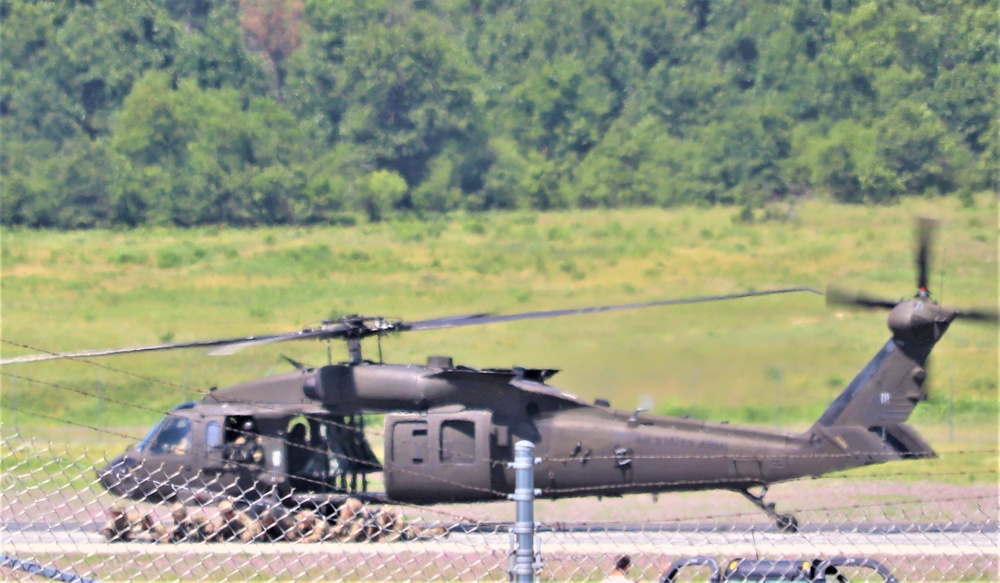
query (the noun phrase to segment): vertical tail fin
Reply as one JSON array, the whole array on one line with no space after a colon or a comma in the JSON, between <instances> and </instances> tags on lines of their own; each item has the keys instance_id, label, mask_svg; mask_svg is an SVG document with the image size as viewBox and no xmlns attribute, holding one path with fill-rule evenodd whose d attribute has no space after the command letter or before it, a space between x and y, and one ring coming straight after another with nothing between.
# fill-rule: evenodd
<instances>
[{"instance_id":1,"label":"vertical tail fin","mask_svg":"<svg viewBox=\"0 0 1000 583\"><path fill-rule=\"evenodd\" d=\"M894 460L935 456L933 449L911 428L905 423L918 403L927 397L923 386L926 375L924 365L929 348L915 351L895 337L887 342L879 352L849 384L813 426L810 432L814 441L825 442L826 447L844 456L838 460L836 455L830 462L841 469Z\"/></svg>"},{"instance_id":2,"label":"vertical tail fin","mask_svg":"<svg viewBox=\"0 0 1000 583\"><path fill-rule=\"evenodd\" d=\"M869 428L900 424L906 421L918 403L926 399L926 393L923 388L926 372L921 363L916 362L897 347L891 339L850 383L818 420L817 424L827 427L849 425L857 425Z\"/></svg>"}]
</instances>

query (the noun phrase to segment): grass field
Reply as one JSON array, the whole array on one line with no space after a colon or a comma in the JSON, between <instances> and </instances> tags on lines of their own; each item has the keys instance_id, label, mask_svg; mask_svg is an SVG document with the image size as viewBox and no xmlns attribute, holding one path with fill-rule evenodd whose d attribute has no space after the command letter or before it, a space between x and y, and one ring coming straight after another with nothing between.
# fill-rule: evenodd
<instances>
[{"instance_id":1,"label":"grass field","mask_svg":"<svg viewBox=\"0 0 1000 583\"><path fill-rule=\"evenodd\" d=\"M140 345L287 331L350 312L417 319L474 312L513 312L633 302L787 286L841 284L893 298L914 294L913 216L932 216L941 220L931 277L932 293L949 306L997 305L997 199L982 196L969 208L947 199L912 199L891 207L843 207L813 200L793 209L772 209L771 219L741 224L732 209L625 210L542 214L454 215L426 222L406 220L346 227L53 232L6 230L2 237L2 355L8 357L31 353ZM387 362L421 362L430 354L451 354L458 363L481 367L529 366L563 369L551 383L586 398L604 397L621 409L646 406L661 412L797 428L813 421L888 337L884 313L829 310L819 295L795 294L724 302L416 333L384 340L381 349ZM111 357L90 363L66 361L5 366L0 377L3 423L28 428L76 427L131 428L100 439L124 439L180 401L199 398L207 389L289 369L281 354L315 365L327 361L325 344L289 343L250 349L229 357L208 357L196 349ZM917 409L914 422L945 434L950 413L953 423L952 438L960 442L997 434L997 328L958 322L936 350L929 383L931 401ZM379 358L375 341L366 342L366 358ZM347 358L342 346L333 345L334 360Z\"/></svg>"},{"instance_id":2,"label":"grass field","mask_svg":"<svg viewBox=\"0 0 1000 583\"><path fill-rule=\"evenodd\" d=\"M790 286L825 288L829 282L899 299L914 294L913 217L926 215L941 219L930 284L936 299L954 306L997 306L997 199L984 196L968 209L951 200L912 199L891 207L847 207L809 200L788 216L786 208L770 209L770 221L738 222L732 209L637 210L540 214L455 215L428 222L401 220L378 225L240 230L223 229L63 232L4 231L0 272L0 352L5 358L37 352L132 346L288 331L349 312L417 319L484 311L504 313L634 302ZM423 362L427 355L452 355L458 363L481 367L525 366L564 369L551 383L588 399L603 397L622 410L644 405L660 412L795 429L806 429L889 337L883 313L829 309L817 294L790 295L424 332L387 338L381 346L386 362ZM80 536L57 525L98 524L112 497L95 482L94 470L143 435L157 418L178 402L199 399L209 389L290 369L281 354L313 365L326 363L327 347L321 342L260 346L224 358L187 350L0 367L0 473L5 479L3 519L14 524L50 524L58 536ZM911 422L941 457L876 466L775 485L769 499L807 524L890 523L995 525L998 457L998 328L956 321L935 351L928 381L930 401L918 407ZM181 556L156 546L106 556L65 544L51 557L34 545L25 557L111 580L124 577L221 580L232 574L249 578L375 578L438 579L458 568L462 577L505 577L507 550L452 553L443 549L448 540L366 554L359 566L337 546L305 554L290 547L284 555L241 549ZM548 524L590 520L599 536L602 522L766 524L770 521L736 493L711 492L539 501L535 517ZM592 580L603 576L616 553L629 552L642 576L652 578L675 557L675 547L647 544L644 532L626 544L582 555L545 543L545 576L553 580ZM885 548L892 570L928 580L996 579L995 548L968 547L962 557L932 558L903 555L890 542ZM408 517L434 521L510 521L514 507L500 503L401 509ZM381 426L372 419L369 437L376 452L381 452ZM367 340L366 357L378 359L378 345ZM343 346L334 344L333 359L347 358ZM721 553L701 542L698 553ZM22 576L8 568L0 577Z\"/></svg>"}]
</instances>

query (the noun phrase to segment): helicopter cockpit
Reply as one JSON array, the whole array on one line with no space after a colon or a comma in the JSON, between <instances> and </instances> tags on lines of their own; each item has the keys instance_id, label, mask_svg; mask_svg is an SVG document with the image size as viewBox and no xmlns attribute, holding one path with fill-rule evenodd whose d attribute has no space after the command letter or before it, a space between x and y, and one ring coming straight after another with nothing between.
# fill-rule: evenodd
<instances>
[{"instance_id":1,"label":"helicopter cockpit","mask_svg":"<svg viewBox=\"0 0 1000 583\"><path fill-rule=\"evenodd\" d=\"M169 414L156 423L139 443L134 448L139 451L146 451L159 454L185 454L191 444L192 425L190 419L173 415L177 412L194 407L194 402L185 402L173 408Z\"/></svg>"},{"instance_id":2,"label":"helicopter cockpit","mask_svg":"<svg viewBox=\"0 0 1000 583\"><path fill-rule=\"evenodd\" d=\"M141 441L98 472L102 483L113 493L137 499L149 499L206 501L220 494L228 497L254 499L272 493L284 498L312 498L331 494L364 493L368 488L367 474L383 469L365 436L363 416L335 415L318 407L269 410L244 406L185 403L174 408L152 428Z\"/></svg>"},{"instance_id":3,"label":"helicopter cockpit","mask_svg":"<svg viewBox=\"0 0 1000 583\"><path fill-rule=\"evenodd\" d=\"M164 421L160 430L150 444L147 452L154 454L164 454L185 455L189 449L191 444L192 425L189 419L177 417L168 417Z\"/></svg>"}]
</instances>

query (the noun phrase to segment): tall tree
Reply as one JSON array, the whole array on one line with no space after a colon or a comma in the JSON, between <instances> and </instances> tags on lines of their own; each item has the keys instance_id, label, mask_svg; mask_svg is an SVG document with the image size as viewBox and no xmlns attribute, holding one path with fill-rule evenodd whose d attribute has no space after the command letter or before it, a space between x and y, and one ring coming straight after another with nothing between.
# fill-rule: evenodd
<instances>
[{"instance_id":1,"label":"tall tree","mask_svg":"<svg viewBox=\"0 0 1000 583\"><path fill-rule=\"evenodd\" d=\"M303 16L302 0L239 0L240 8L240 20L250 40L251 44L265 55L272 69L274 78L274 88L276 99L280 102L284 100L284 87L287 73L286 60L300 45L300 28Z\"/></svg>"}]
</instances>

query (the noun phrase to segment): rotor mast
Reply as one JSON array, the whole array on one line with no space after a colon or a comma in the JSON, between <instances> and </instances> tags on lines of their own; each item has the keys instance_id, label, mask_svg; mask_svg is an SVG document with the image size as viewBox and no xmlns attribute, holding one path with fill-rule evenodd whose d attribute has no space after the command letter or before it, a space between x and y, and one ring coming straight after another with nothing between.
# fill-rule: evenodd
<instances>
[{"instance_id":1,"label":"rotor mast","mask_svg":"<svg viewBox=\"0 0 1000 583\"><path fill-rule=\"evenodd\" d=\"M361 343L361 337L350 337L346 339L349 356L349 363L353 365L362 364Z\"/></svg>"}]
</instances>

